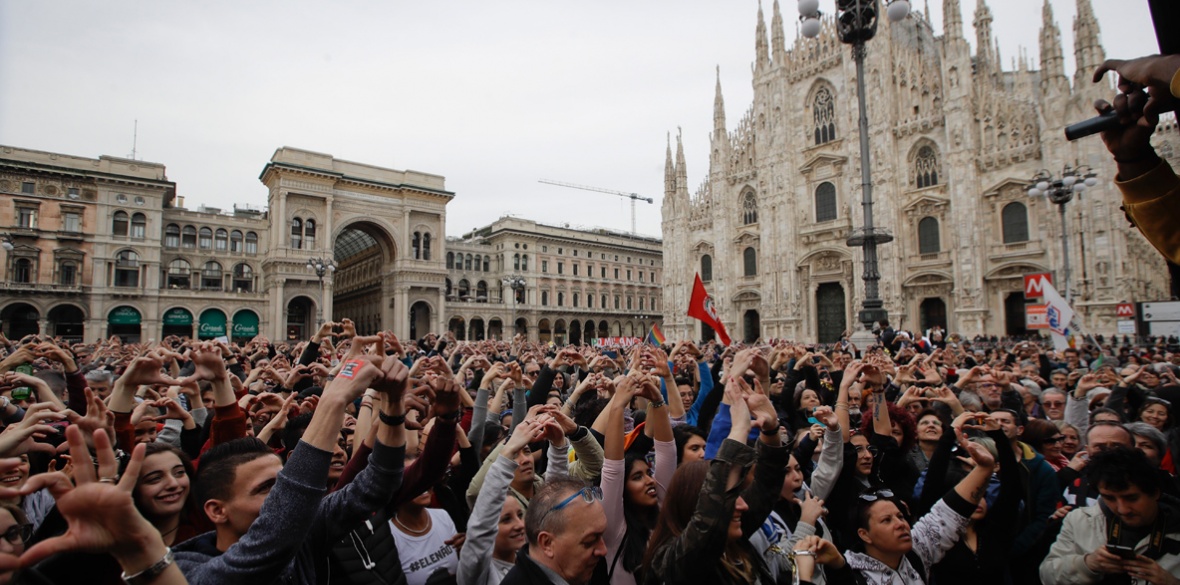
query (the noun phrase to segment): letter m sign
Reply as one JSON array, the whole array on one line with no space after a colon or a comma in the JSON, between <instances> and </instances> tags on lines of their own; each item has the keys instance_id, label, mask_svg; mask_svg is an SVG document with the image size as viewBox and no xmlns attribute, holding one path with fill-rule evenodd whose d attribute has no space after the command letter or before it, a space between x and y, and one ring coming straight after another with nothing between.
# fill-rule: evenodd
<instances>
[{"instance_id":1,"label":"letter m sign","mask_svg":"<svg viewBox=\"0 0 1180 585\"><path fill-rule=\"evenodd\" d=\"M1033 274L1028 274L1024 275L1024 295L1026 299L1038 298L1043 296L1044 286L1046 282L1052 284L1052 279L1050 273L1037 273Z\"/></svg>"}]
</instances>

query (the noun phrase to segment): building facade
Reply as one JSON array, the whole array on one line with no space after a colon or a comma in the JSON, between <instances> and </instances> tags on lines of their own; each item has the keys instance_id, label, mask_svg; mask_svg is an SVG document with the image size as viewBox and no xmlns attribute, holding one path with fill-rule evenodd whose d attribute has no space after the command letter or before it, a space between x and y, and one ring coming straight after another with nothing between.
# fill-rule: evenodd
<instances>
[{"instance_id":1,"label":"building facade","mask_svg":"<svg viewBox=\"0 0 1180 585\"><path fill-rule=\"evenodd\" d=\"M866 78L875 224L892 232L896 240L879 248L882 296L894 327L924 329L936 324L969 336L1026 333L1022 274L1057 271L1062 265L1062 228L1056 205L1027 195L1030 178L1043 168L1059 176L1065 166L1090 165L1100 183L1066 206L1075 308L1092 333L1114 333L1117 303L1167 298L1167 270L1162 259L1123 216L1113 162L1097 137L1070 143L1063 138L1064 126L1093 116L1093 99L1111 97L1112 85L1090 83L1090 74L1105 58L1090 0L1077 0L1074 52L1078 68L1071 82L1064 69L1060 33L1047 0L1042 7L1039 70L1022 53L1006 71L992 33L992 16L985 0L977 2L974 51L964 37L959 0L943 0L943 34L937 37L927 17L916 12L895 25L882 19L875 39L868 43ZM734 129L728 126L721 86L717 82L708 174L696 191L689 191L681 137L667 149L662 228L667 281L662 302L668 310L665 331L672 338L706 336L699 323L684 316L696 272L701 274L732 337L749 340L774 337L830 342L854 326L864 293L861 250L845 246L846 238L863 225L855 69L849 47L840 43L830 15L817 39L799 39L787 48L779 5L775 1L769 35L761 8L755 29L752 103ZM1175 163L1176 124L1171 120L1156 132L1161 154Z\"/></svg>"},{"instance_id":2,"label":"building facade","mask_svg":"<svg viewBox=\"0 0 1180 585\"><path fill-rule=\"evenodd\" d=\"M260 333L274 340L308 338L319 319L336 315L353 317L362 333L391 329L441 330L446 269L441 259L446 205L453 197L441 176L376 167L290 147L278 148L259 178L268 190L268 211L237 206L231 213L209 208L186 210L162 164L104 156L94 159L0 146L0 236L4 236L4 278L0 282L0 328L10 338L39 332L88 342L115 334L128 341L150 341L173 335L246 340ZM333 259L337 268L321 280L307 264L316 259Z\"/></svg>"},{"instance_id":3,"label":"building facade","mask_svg":"<svg viewBox=\"0 0 1180 585\"><path fill-rule=\"evenodd\" d=\"M459 238L448 238L445 257L446 267L447 328L460 340L505 339L519 333L534 341L579 344L607 337L644 337L653 324L661 323L663 265L660 240L608 230L581 230L542 224L518 218L505 217Z\"/></svg>"}]
</instances>

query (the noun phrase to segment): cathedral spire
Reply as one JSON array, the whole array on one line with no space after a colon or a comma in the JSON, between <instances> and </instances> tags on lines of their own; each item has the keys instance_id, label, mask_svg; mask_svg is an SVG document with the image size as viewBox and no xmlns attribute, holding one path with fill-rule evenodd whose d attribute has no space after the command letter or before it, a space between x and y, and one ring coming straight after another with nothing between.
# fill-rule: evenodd
<instances>
[{"instance_id":1,"label":"cathedral spire","mask_svg":"<svg viewBox=\"0 0 1180 585\"><path fill-rule=\"evenodd\" d=\"M665 200L670 202L675 194L676 184L676 170L674 165L669 132L667 136L666 162L665 167Z\"/></svg>"},{"instance_id":2,"label":"cathedral spire","mask_svg":"<svg viewBox=\"0 0 1180 585\"><path fill-rule=\"evenodd\" d=\"M943 0L943 35L945 40L962 40L963 28L960 4L960 0Z\"/></svg>"},{"instance_id":3,"label":"cathedral spire","mask_svg":"<svg viewBox=\"0 0 1180 585\"><path fill-rule=\"evenodd\" d=\"M677 195L687 195L688 191L687 180L687 173L682 140L682 133L680 128L678 127L676 160L675 165L676 172L675 181L676 191Z\"/></svg>"},{"instance_id":4,"label":"cathedral spire","mask_svg":"<svg viewBox=\"0 0 1180 585\"><path fill-rule=\"evenodd\" d=\"M1042 93L1048 95L1063 95L1069 91L1066 81L1060 31L1055 21L1050 0L1044 0L1042 15L1043 20L1039 38L1040 50L1041 85Z\"/></svg>"},{"instance_id":5,"label":"cathedral spire","mask_svg":"<svg viewBox=\"0 0 1180 585\"><path fill-rule=\"evenodd\" d=\"M714 124L715 140L725 136L726 128L725 109L721 83L720 78L719 65L717 66L714 111Z\"/></svg>"},{"instance_id":6,"label":"cathedral spire","mask_svg":"<svg viewBox=\"0 0 1180 585\"><path fill-rule=\"evenodd\" d=\"M1090 0L1077 0L1077 14L1073 22L1075 63L1076 67L1074 84L1075 88L1088 85L1093 72L1105 59L1105 55L1099 39L1099 26L1093 11Z\"/></svg>"},{"instance_id":7,"label":"cathedral spire","mask_svg":"<svg viewBox=\"0 0 1180 585\"><path fill-rule=\"evenodd\" d=\"M977 78L992 74L994 68L999 66L993 62L993 45L991 25L992 21L992 14L985 0L979 0L974 17L974 26L976 33L976 70Z\"/></svg>"},{"instance_id":8,"label":"cathedral spire","mask_svg":"<svg viewBox=\"0 0 1180 585\"><path fill-rule=\"evenodd\" d=\"M761 2L759 2L758 17L756 32L756 55L755 70L759 70L768 65L769 59L767 36L767 32Z\"/></svg>"},{"instance_id":9,"label":"cathedral spire","mask_svg":"<svg viewBox=\"0 0 1180 585\"><path fill-rule=\"evenodd\" d=\"M772 28L771 32L772 36L772 41L773 57L776 63L781 65L780 60L784 58L785 54L785 39L783 27L783 21L778 0L774 0L773 5Z\"/></svg>"}]
</instances>

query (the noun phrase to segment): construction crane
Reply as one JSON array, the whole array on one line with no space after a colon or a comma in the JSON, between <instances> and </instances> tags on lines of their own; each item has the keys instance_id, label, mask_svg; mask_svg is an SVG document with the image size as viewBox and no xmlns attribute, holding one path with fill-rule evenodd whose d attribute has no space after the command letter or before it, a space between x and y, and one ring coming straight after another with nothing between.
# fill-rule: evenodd
<instances>
[{"instance_id":1,"label":"construction crane","mask_svg":"<svg viewBox=\"0 0 1180 585\"><path fill-rule=\"evenodd\" d=\"M608 189L549 180L542 179L538 181L541 183L571 188L617 195L631 200L631 231L632 235L636 235L636 201L643 201L650 204L654 204L654 198L643 197L635 193L630 193Z\"/></svg>"}]
</instances>

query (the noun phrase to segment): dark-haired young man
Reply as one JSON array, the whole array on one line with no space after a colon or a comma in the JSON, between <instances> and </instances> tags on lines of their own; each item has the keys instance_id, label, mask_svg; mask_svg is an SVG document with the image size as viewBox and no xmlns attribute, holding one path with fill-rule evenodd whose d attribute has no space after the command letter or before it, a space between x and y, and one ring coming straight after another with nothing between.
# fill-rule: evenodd
<instances>
[{"instance_id":1,"label":"dark-haired young man","mask_svg":"<svg viewBox=\"0 0 1180 585\"><path fill-rule=\"evenodd\" d=\"M385 504L401 484L405 445L403 396L409 372L395 357L388 357L378 365L373 361L359 359L346 361L339 375L329 384L307 428L285 465L274 452L257 439L238 439L215 447L203 455L195 489L214 530L176 546L175 559L191 584L247 583L261 585L277 582L311 584L322 574L328 548ZM346 487L324 497L331 460L343 422L345 406L359 397L369 386L385 393L376 442L367 467Z\"/></svg>"},{"instance_id":2,"label":"dark-haired young man","mask_svg":"<svg viewBox=\"0 0 1180 585\"><path fill-rule=\"evenodd\" d=\"M1180 514L1180 500L1162 493L1158 471L1138 449L1119 445L1093 454L1087 468L1088 477L1100 494L1100 504L1074 510L1065 517L1062 529L1040 569L1040 575L1045 585L1120 582L1150 583L1154 585L1180 585Z\"/></svg>"}]
</instances>

